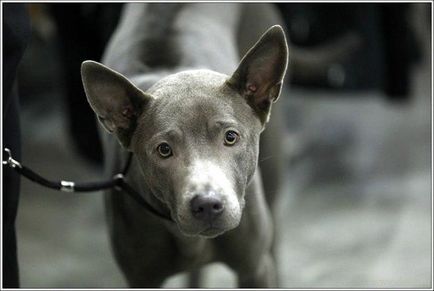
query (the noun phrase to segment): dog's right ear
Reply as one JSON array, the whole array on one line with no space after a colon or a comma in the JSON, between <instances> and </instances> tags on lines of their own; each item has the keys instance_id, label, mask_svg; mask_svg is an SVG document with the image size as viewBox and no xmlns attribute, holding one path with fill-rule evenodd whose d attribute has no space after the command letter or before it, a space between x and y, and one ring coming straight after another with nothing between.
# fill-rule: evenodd
<instances>
[{"instance_id":1,"label":"dog's right ear","mask_svg":"<svg viewBox=\"0 0 434 291\"><path fill-rule=\"evenodd\" d=\"M91 61L82 62L81 71L82 80L87 99L91 107L97 115L98 119L107 131L116 135L120 143L128 150L131 138L136 127L137 119L140 115L144 107L152 98L134 85L125 77L119 73L97 62Z\"/></svg>"}]
</instances>

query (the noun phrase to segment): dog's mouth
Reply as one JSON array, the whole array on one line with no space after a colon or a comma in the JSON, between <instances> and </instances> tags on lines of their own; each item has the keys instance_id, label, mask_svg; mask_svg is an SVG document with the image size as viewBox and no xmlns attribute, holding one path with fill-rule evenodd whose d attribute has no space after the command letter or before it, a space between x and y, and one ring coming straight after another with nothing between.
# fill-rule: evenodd
<instances>
[{"instance_id":1,"label":"dog's mouth","mask_svg":"<svg viewBox=\"0 0 434 291\"><path fill-rule=\"evenodd\" d=\"M236 227L238 225L228 225L217 223L206 224L191 226L189 227L185 225L184 226L178 222L178 228L184 235L192 237L213 238L214 238L221 235L230 230Z\"/></svg>"},{"instance_id":2,"label":"dog's mouth","mask_svg":"<svg viewBox=\"0 0 434 291\"><path fill-rule=\"evenodd\" d=\"M225 229L213 226L211 226L207 228L199 233L200 236L208 238L214 238L222 234L227 230Z\"/></svg>"}]
</instances>

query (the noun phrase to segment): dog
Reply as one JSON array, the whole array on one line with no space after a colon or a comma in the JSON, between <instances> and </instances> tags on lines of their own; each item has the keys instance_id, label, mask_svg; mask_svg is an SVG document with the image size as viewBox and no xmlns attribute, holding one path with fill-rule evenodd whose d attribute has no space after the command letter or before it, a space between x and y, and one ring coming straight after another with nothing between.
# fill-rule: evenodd
<instances>
[{"instance_id":1,"label":"dog","mask_svg":"<svg viewBox=\"0 0 434 291\"><path fill-rule=\"evenodd\" d=\"M272 214L270 210L275 190L264 193L262 178L276 189L278 176L271 165L263 176L258 166L260 139L269 130L268 143L260 141L268 154L278 155L279 145L276 126L269 122L272 105L279 97L288 63L288 47L282 26L271 24L282 23L273 7L268 4L219 4L215 3L153 4L140 4L128 3L124 9L120 23L108 45L102 63L84 60L81 70L83 85L89 103L103 129L102 136L107 174L114 175L126 163L127 153L132 152L133 156L126 180L154 209L170 218L166 220L155 216L125 194L115 189L108 191L106 198L107 217L112 245L116 260L131 287L159 287L167 277L182 271L193 271L208 263L223 262L237 274L240 287L277 287L276 264L272 254L274 235ZM252 46L239 62L239 52L245 50L249 41ZM254 45L253 34L258 40Z\"/></svg>"}]
</instances>

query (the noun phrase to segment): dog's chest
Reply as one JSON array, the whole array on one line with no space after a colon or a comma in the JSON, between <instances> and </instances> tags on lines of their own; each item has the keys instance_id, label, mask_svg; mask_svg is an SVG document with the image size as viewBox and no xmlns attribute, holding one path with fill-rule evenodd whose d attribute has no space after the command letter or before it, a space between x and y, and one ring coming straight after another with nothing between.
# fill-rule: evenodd
<instances>
[{"instance_id":1,"label":"dog's chest","mask_svg":"<svg viewBox=\"0 0 434 291\"><path fill-rule=\"evenodd\" d=\"M184 269L188 269L208 263L212 261L215 255L214 246L211 240L200 238L194 237L176 236L174 238L177 250L178 257L177 255L178 264Z\"/></svg>"}]
</instances>

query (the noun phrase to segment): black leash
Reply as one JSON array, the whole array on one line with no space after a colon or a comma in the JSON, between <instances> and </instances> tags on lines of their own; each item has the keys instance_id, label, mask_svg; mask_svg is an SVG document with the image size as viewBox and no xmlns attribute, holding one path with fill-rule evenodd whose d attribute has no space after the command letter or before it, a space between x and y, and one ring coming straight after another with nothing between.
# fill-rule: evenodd
<instances>
[{"instance_id":1,"label":"black leash","mask_svg":"<svg viewBox=\"0 0 434 291\"><path fill-rule=\"evenodd\" d=\"M60 180L62 181L51 181L43 177L14 159L13 158L10 149L4 148L3 152L7 154L8 158L3 163L3 165L8 166L26 178L38 184L46 187L52 189L64 192L91 192L115 188L118 190L122 190L132 198L139 204L156 216L166 220L172 221L171 218L159 212L154 208L138 193L125 181L125 177L129 169L132 158L132 153L130 152L123 169L121 172L113 176L111 180L95 182L77 183L70 181Z\"/></svg>"}]
</instances>

